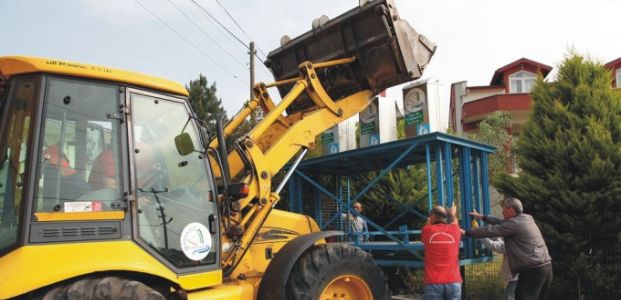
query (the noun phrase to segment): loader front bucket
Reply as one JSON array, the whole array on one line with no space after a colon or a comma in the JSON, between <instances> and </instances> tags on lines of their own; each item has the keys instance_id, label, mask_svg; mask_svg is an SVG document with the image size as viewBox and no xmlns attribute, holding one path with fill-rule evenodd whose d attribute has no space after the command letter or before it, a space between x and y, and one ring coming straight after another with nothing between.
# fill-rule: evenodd
<instances>
[{"instance_id":1,"label":"loader front bucket","mask_svg":"<svg viewBox=\"0 0 621 300\"><path fill-rule=\"evenodd\" d=\"M265 63L277 81L298 77L298 64L307 61L317 63L342 58L357 57L353 63L318 70L318 75L330 97L335 101L359 91L370 89L376 94L392 86L420 78L437 47L425 37L417 32L404 20L400 18L393 0L375 0L353 9L331 20L324 16L313 22L313 29L291 40L284 37L281 41L282 46L270 52ZM304 94L288 108L288 114L313 106L312 101ZM278 86L281 96L286 95L294 84Z\"/></svg>"}]
</instances>

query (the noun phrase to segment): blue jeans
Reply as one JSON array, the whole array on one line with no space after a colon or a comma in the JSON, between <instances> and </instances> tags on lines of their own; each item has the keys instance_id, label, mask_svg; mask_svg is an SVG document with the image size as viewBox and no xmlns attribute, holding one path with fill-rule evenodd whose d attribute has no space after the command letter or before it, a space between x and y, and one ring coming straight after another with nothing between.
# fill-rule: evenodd
<instances>
[{"instance_id":1,"label":"blue jeans","mask_svg":"<svg viewBox=\"0 0 621 300\"><path fill-rule=\"evenodd\" d=\"M461 300L461 283L448 283L446 284L426 284L424 288L424 295L423 300Z\"/></svg>"},{"instance_id":2,"label":"blue jeans","mask_svg":"<svg viewBox=\"0 0 621 300\"><path fill-rule=\"evenodd\" d=\"M515 281L510 281L508 282L504 292L504 295L503 300L514 300L515 298L515 291L517 284L517 280L513 280Z\"/></svg>"}]
</instances>

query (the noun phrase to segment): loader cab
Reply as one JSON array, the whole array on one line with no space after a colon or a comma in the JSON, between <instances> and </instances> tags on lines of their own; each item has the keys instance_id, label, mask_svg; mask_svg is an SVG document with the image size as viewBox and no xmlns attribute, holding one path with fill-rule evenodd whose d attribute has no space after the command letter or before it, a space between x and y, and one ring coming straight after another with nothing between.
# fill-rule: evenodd
<instances>
[{"instance_id":1,"label":"loader cab","mask_svg":"<svg viewBox=\"0 0 621 300\"><path fill-rule=\"evenodd\" d=\"M129 84L113 74L80 77L81 66L73 73L64 71L57 75L54 68L5 77L5 88L0 90L0 256L26 245L62 244L123 240L132 241L177 274L219 269L220 251L218 211L213 177L203 149L199 130L184 95L142 87L134 74ZM182 133L192 141L195 151L180 153L175 144L175 137ZM115 73L104 69L102 73Z\"/></svg>"}]
</instances>

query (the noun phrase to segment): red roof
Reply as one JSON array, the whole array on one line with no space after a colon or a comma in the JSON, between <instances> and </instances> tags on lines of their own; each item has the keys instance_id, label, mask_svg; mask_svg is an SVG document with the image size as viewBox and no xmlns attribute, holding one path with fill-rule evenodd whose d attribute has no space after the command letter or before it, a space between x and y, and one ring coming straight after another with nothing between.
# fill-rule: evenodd
<instances>
[{"instance_id":1,"label":"red roof","mask_svg":"<svg viewBox=\"0 0 621 300\"><path fill-rule=\"evenodd\" d=\"M521 65L526 64L533 66L540 70L540 71L544 77L552 70L552 67L526 58L521 58L498 69L495 72L489 85L502 85L503 75L506 71Z\"/></svg>"},{"instance_id":2,"label":"red roof","mask_svg":"<svg viewBox=\"0 0 621 300\"><path fill-rule=\"evenodd\" d=\"M608 68L614 68L619 65L621 65L621 57L618 58L612 61L605 64L604 66Z\"/></svg>"},{"instance_id":3,"label":"red roof","mask_svg":"<svg viewBox=\"0 0 621 300\"><path fill-rule=\"evenodd\" d=\"M470 90L489 90L500 89L504 89L504 86L500 85L496 86L468 86L467 89Z\"/></svg>"}]
</instances>

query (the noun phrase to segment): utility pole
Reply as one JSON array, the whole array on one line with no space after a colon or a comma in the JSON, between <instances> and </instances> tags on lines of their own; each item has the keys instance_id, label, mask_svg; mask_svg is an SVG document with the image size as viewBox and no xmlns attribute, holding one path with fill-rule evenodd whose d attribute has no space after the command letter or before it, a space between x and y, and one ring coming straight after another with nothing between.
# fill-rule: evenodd
<instances>
[{"instance_id":1,"label":"utility pole","mask_svg":"<svg viewBox=\"0 0 621 300\"><path fill-rule=\"evenodd\" d=\"M250 65L250 69L249 67L250 73L250 100L254 99L254 94L253 90L255 83L255 56L256 52L255 48L255 44L252 40L249 45ZM250 121L252 125L256 124L256 119L255 112L250 113Z\"/></svg>"}]
</instances>

